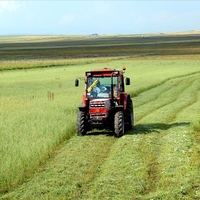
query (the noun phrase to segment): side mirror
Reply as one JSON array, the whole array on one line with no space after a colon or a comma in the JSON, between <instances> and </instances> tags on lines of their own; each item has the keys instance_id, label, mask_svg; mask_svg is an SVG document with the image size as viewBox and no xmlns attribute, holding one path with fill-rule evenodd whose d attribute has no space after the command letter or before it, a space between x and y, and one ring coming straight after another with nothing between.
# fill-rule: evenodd
<instances>
[{"instance_id":1,"label":"side mirror","mask_svg":"<svg viewBox=\"0 0 200 200\"><path fill-rule=\"evenodd\" d=\"M78 87L79 85L79 80L77 78L75 81L75 86Z\"/></svg>"},{"instance_id":2,"label":"side mirror","mask_svg":"<svg viewBox=\"0 0 200 200\"><path fill-rule=\"evenodd\" d=\"M125 81L126 85L130 85L130 78L126 78Z\"/></svg>"}]
</instances>

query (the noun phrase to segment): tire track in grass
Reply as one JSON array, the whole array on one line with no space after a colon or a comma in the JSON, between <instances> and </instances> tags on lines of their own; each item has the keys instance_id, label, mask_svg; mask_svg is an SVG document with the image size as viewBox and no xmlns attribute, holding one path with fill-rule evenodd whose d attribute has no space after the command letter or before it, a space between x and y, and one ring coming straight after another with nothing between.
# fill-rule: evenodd
<instances>
[{"instance_id":1,"label":"tire track in grass","mask_svg":"<svg viewBox=\"0 0 200 200\"><path fill-rule=\"evenodd\" d=\"M187 77L193 76L194 75L198 75L200 72L200 71L196 71L198 72L195 72L183 75L172 77L165 80L161 82L154 85L150 86L146 88L140 89L140 90L133 93L131 95L132 98L135 97L134 99L136 99L133 101L137 101L138 98L139 100L139 102L137 104L137 108L144 105L145 104L155 100L158 98L160 98L159 94L157 95L151 95L152 91L156 90L157 93L161 93L163 94L169 91L173 86L177 86L181 82ZM141 98L141 96L144 92L146 96L147 94L148 93L149 93L148 98ZM136 97L140 96L139 97L139 98ZM163 87L164 85L164 89Z\"/></svg>"},{"instance_id":2,"label":"tire track in grass","mask_svg":"<svg viewBox=\"0 0 200 200\"><path fill-rule=\"evenodd\" d=\"M153 90L157 93L153 93L156 94L154 95L159 97L154 100L149 102L146 102L143 106L142 104L142 109L136 105L136 114L137 118L135 118L139 121L141 120L150 114L152 114L156 111L163 108L164 107L174 103L177 99L180 94L181 96L180 92L181 90L181 93L185 91L192 83L194 81L193 78L189 78L191 79L186 81L188 82L186 82L183 80L176 82L176 86L171 88L165 92L159 95L157 90L155 89ZM161 97L163 101L160 101ZM138 111L139 113L137 113L137 109ZM143 113L140 113L141 111ZM172 97L170 96L173 95Z\"/></svg>"},{"instance_id":3,"label":"tire track in grass","mask_svg":"<svg viewBox=\"0 0 200 200\"><path fill-rule=\"evenodd\" d=\"M197 72L187 73L189 74L180 75L168 78L164 80L159 83L152 85L146 88L139 88L141 89L137 90L136 91L131 93L131 98L134 98L141 94L145 92L145 93L150 90L155 88L159 88L158 87L163 85L167 82L172 81L176 79L188 77L193 75L197 75L200 74L200 71L195 71Z\"/></svg>"},{"instance_id":4,"label":"tire track in grass","mask_svg":"<svg viewBox=\"0 0 200 200\"><path fill-rule=\"evenodd\" d=\"M139 106L144 106L144 105L149 103L158 99L161 95L164 96L164 94L168 92L175 86L176 86L182 82L184 81L181 79L173 79L175 80L170 80L158 85L157 87L150 88L150 89L139 94L134 99L137 103L137 108L141 107ZM156 90L157 96L155 93ZM143 93L144 95L145 97L143 97ZM147 95L148 97L147 99L146 97Z\"/></svg>"},{"instance_id":5,"label":"tire track in grass","mask_svg":"<svg viewBox=\"0 0 200 200\"><path fill-rule=\"evenodd\" d=\"M199 119L199 111L200 107L199 107L198 103L200 100L200 81L198 77L197 78L194 83L195 84L195 88L194 92L191 92L189 96L189 97L193 97L193 103L192 101L190 106L189 104L185 109L184 107L184 113L182 114L183 113L178 113L178 117L179 119L183 119L185 118L184 114L187 113L188 113L188 119L190 119L190 121L195 121ZM192 114L192 115L190 114L191 112Z\"/></svg>"},{"instance_id":6,"label":"tire track in grass","mask_svg":"<svg viewBox=\"0 0 200 200\"><path fill-rule=\"evenodd\" d=\"M180 113L189 107L192 106L198 101L199 79L197 76L196 78L191 84L191 86L181 93L178 99L173 103L177 103L178 105L176 109L174 109L174 113L176 113L176 115L174 115L174 120L172 116L172 120L174 121L178 114Z\"/></svg>"},{"instance_id":7,"label":"tire track in grass","mask_svg":"<svg viewBox=\"0 0 200 200\"><path fill-rule=\"evenodd\" d=\"M158 109L153 110L155 111L150 111L149 114L145 115L148 117L149 115L158 116L162 116L163 112L165 113L165 116L161 117L163 118L158 120L164 120L164 117L169 118L166 122L172 122L178 113L182 111L181 110L185 109L189 106L195 103L196 103L197 99L195 95L196 93L196 85L195 83L198 78L197 76L195 80L193 77L189 79L187 79L187 82L190 84L185 84L184 88L183 85L181 87L177 87L174 93L172 94L175 95L171 98L174 100L169 103L160 107L159 105ZM192 93L191 91L194 87L194 91ZM173 111L169 112L172 107ZM175 106L173 105L178 104ZM144 115L143 119L145 117ZM177 91L178 93L175 92Z\"/></svg>"}]
</instances>

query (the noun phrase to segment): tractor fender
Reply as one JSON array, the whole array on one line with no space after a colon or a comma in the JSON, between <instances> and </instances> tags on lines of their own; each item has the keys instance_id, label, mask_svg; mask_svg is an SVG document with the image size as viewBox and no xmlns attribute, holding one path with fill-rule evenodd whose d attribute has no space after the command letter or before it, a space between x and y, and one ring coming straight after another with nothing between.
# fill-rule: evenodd
<instances>
[{"instance_id":1,"label":"tractor fender","mask_svg":"<svg viewBox=\"0 0 200 200\"><path fill-rule=\"evenodd\" d=\"M123 105L116 105L114 108L115 113L116 112L120 111L124 111L124 109Z\"/></svg>"},{"instance_id":2,"label":"tractor fender","mask_svg":"<svg viewBox=\"0 0 200 200\"><path fill-rule=\"evenodd\" d=\"M86 107L86 94L83 94L82 97L82 105Z\"/></svg>"},{"instance_id":3,"label":"tractor fender","mask_svg":"<svg viewBox=\"0 0 200 200\"><path fill-rule=\"evenodd\" d=\"M123 106L124 110L122 111L126 112L127 106L127 101L129 97L130 99L130 95L126 93L121 93L120 98L121 99L120 104Z\"/></svg>"},{"instance_id":4,"label":"tractor fender","mask_svg":"<svg viewBox=\"0 0 200 200\"><path fill-rule=\"evenodd\" d=\"M79 106L78 109L79 107L79 111L86 112L87 111L87 107L83 106Z\"/></svg>"}]
</instances>

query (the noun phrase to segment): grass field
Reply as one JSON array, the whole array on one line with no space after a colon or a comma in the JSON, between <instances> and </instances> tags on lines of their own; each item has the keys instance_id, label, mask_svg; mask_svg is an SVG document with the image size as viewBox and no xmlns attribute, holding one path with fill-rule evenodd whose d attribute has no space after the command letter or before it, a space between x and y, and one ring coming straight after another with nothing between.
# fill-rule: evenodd
<instances>
[{"instance_id":1,"label":"grass field","mask_svg":"<svg viewBox=\"0 0 200 200\"><path fill-rule=\"evenodd\" d=\"M0 86L0 157L0 199L156 199L200 199L200 144L200 115L200 77L199 35L157 36L149 36L145 39L138 36L134 38L129 36L93 38L71 37L45 37L48 43L44 47L41 37L5 38L0 38L3 43L0 52L1 57ZM73 87L75 78L83 76L85 71L89 69L108 67L119 68L127 65L127 74L131 79L131 85L126 88L130 93L134 103L135 113L135 128L122 137L117 139L107 133L94 133L84 137L75 137L75 128L77 109L81 101L84 84L78 88ZM40 53L45 50L43 57ZM150 54L155 50L156 54Z\"/></svg>"}]
</instances>

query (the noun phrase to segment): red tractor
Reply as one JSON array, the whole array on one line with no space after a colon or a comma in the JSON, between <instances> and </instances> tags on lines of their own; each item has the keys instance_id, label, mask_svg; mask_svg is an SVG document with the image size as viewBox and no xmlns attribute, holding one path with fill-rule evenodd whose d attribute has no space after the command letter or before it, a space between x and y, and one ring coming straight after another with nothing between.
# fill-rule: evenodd
<instances>
[{"instance_id":1,"label":"red tractor","mask_svg":"<svg viewBox=\"0 0 200 200\"><path fill-rule=\"evenodd\" d=\"M124 77L125 67L121 70L106 68L95 70L85 71L85 91L82 97L82 104L79 108L79 112L77 118L77 135L83 136L88 133L86 132L95 129L107 129L113 131L115 136L119 137L124 136L125 130L132 129L134 125L133 104L129 94L125 93L125 85L130 85L130 78L125 78ZM79 86L79 79L75 79L75 86ZM124 78L126 80L124 85Z\"/></svg>"}]
</instances>

